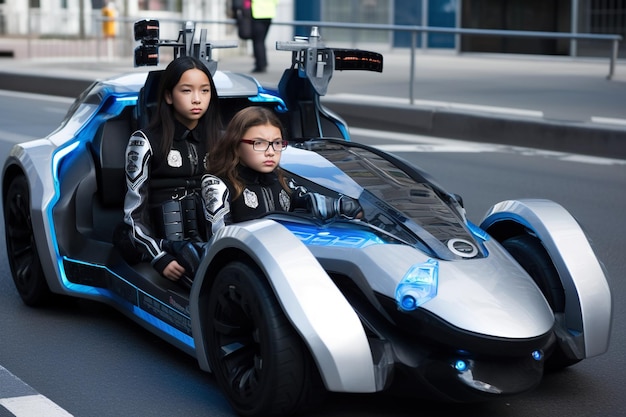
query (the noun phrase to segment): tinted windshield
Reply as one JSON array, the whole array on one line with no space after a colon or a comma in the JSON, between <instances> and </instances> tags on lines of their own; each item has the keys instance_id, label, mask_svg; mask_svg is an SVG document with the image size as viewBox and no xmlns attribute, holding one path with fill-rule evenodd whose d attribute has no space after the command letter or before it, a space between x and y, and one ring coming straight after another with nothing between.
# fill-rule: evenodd
<instances>
[{"instance_id":1,"label":"tinted windshield","mask_svg":"<svg viewBox=\"0 0 626 417\"><path fill-rule=\"evenodd\" d=\"M447 252L447 242L453 239L474 240L464 225L464 220L451 201L451 196L429 181L422 172L398 159L369 147L350 142L328 141L324 140L301 145L321 156L355 183L352 187L346 187L347 179L336 180L340 177L334 170L308 158L309 165L315 165L316 178L307 175L307 169L299 170L304 177L337 193L346 194L345 190L360 186L361 191L358 198L365 211L365 221L374 226L388 232L410 244L423 243L438 253ZM323 170L332 174L323 178Z\"/></svg>"}]
</instances>

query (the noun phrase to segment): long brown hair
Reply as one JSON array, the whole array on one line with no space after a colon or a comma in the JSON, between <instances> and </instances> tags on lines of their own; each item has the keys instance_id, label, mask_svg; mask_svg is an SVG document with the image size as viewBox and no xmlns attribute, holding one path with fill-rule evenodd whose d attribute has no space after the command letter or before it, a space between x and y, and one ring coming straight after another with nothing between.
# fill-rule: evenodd
<instances>
[{"instance_id":1,"label":"long brown hair","mask_svg":"<svg viewBox=\"0 0 626 417\"><path fill-rule=\"evenodd\" d=\"M243 109L236 113L229 123L224 133L220 139L215 145L209 154L208 163L208 172L214 175L230 182L234 188L236 194L231 198L235 199L239 197L243 191L245 185L239 177L237 168L240 163L240 159L238 151L241 139L250 128L269 124L279 129L284 139L284 129L279 119L274 112L266 108L259 106L251 106ZM277 166L274 171L277 175L282 186L289 192L282 170Z\"/></svg>"}]
</instances>

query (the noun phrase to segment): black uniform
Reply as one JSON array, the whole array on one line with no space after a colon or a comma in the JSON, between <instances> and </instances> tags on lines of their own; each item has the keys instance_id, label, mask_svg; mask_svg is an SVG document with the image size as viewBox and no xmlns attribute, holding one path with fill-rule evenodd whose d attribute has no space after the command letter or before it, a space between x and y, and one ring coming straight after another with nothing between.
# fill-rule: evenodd
<instances>
[{"instance_id":1,"label":"black uniform","mask_svg":"<svg viewBox=\"0 0 626 417\"><path fill-rule=\"evenodd\" d=\"M234 194L234 187L228 182L209 174L202 176L201 193L208 237L226 225L259 218L272 211L303 211L315 218L322 221L328 221L336 218L353 219L362 216L362 209L358 201L346 196L340 196L336 198L309 191L304 187L297 185L293 179L288 181L289 192L283 188L275 172L269 173L261 173L239 164L238 169L239 176L245 185L243 192L237 199L231 200L230 196Z\"/></svg>"},{"instance_id":2,"label":"black uniform","mask_svg":"<svg viewBox=\"0 0 626 417\"><path fill-rule=\"evenodd\" d=\"M208 223L207 228L209 233L214 233L225 225L259 218L266 213L274 211L291 211L290 195L282 186L275 173L260 173L240 164L238 168L239 174L245 185L243 192L237 199L231 200L230 196L235 194L232 184L212 175L207 174L202 179L202 195L204 203L204 212L205 218Z\"/></svg>"},{"instance_id":3,"label":"black uniform","mask_svg":"<svg viewBox=\"0 0 626 417\"><path fill-rule=\"evenodd\" d=\"M145 130L136 132L131 136L126 151L126 172L127 192L124 204L124 222L131 227L131 236L140 252L161 272L175 257L165 250L171 241L194 240L201 240L204 236L202 221L198 222L195 216L196 212L201 213L200 208L196 211L201 176L206 170L206 138L197 138L197 133L176 121L173 144L167 155L160 155L162 136L160 131Z\"/></svg>"}]
</instances>

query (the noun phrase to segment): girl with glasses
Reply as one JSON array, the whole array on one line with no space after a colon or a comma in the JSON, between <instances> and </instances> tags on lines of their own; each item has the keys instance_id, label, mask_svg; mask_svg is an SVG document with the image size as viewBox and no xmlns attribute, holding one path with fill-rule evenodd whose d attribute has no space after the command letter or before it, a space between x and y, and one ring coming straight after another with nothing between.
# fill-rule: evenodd
<instances>
[{"instance_id":1,"label":"girl with glasses","mask_svg":"<svg viewBox=\"0 0 626 417\"><path fill-rule=\"evenodd\" d=\"M360 217L362 210L357 201L345 196L337 199L310 192L286 179L284 173L279 166L282 153L287 147L287 142L284 138L282 126L277 116L270 110L264 107L252 106L239 111L231 120L223 136L213 148L208 159L209 173L203 176L201 184L205 218L209 224L206 228L208 237L227 224L256 219L271 211L292 211L296 209L307 212L318 219L325 220L336 217L351 219Z\"/></svg>"},{"instance_id":2,"label":"girl with glasses","mask_svg":"<svg viewBox=\"0 0 626 417\"><path fill-rule=\"evenodd\" d=\"M287 146L287 141L283 139L283 127L277 116L270 110L263 107L252 106L239 111L230 121L223 135L210 152L208 160L209 174L204 175L201 184L205 215L208 222L207 233L212 234L224 225L258 218L271 211L291 211L290 191L282 171L279 166L282 152Z\"/></svg>"}]
</instances>

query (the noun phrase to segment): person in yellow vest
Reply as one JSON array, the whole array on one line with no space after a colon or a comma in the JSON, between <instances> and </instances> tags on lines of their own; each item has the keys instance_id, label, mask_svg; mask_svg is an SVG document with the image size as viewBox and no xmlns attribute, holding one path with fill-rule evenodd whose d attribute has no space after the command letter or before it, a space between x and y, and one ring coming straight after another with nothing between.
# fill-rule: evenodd
<instances>
[{"instance_id":1,"label":"person in yellow vest","mask_svg":"<svg viewBox=\"0 0 626 417\"><path fill-rule=\"evenodd\" d=\"M117 17L117 12L114 1L109 1L106 6L102 8L102 17L104 18L102 26L103 36L105 38L115 38L117 30L115 18Z\"/></svg>"},{"instance_id":2,"label":"person in yellow vest","mask_svg":"<svg viewBox=\"0 0 626 417\"><path fill-rule=\"evenodd\" d=\"M252 25L252 34L253 52L255 61L255 65L252 71L254 73L262 73L266 72L268 63L265 44L265 40L273 18L275 17L278 0L247 0L251 1Z\"/></svg>"}]
</instances>

